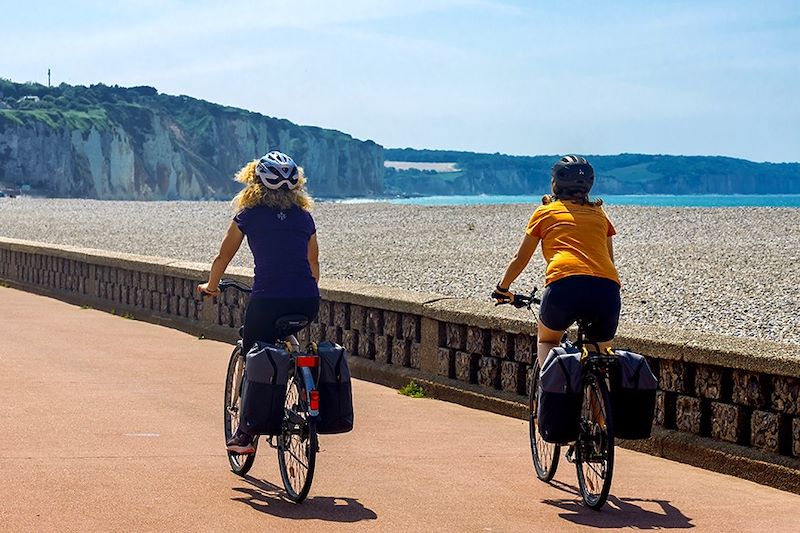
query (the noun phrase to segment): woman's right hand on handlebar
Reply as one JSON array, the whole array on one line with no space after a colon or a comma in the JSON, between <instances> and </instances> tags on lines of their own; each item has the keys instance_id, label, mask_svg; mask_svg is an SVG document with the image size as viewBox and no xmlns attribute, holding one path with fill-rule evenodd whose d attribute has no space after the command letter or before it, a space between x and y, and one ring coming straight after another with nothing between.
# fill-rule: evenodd
<instances>
[{"instance_id":1,"label":"woman's right hand on handlebar","mask_svg":"<svg viewBox=\"0 0 800 533\"><path fill-rule=\"evenodd\" d=\"M514 295L509 289L503 288L498 284L495 290L490 296L496 300L496 305L510 303L514 301Z\"/></svg>"},{"instance_id":2,"label":"woman's right hand on handlebar","mask_svg":"<svg viewBox=\"0 0 800 533\"><path fill-rule=\"evenodd\" d=\"M209 284L207 281L206 283L202 283L197 286L197 290L203 295L214 296L218 296L222 293L218 286L213 289L209 289Z\"/></svg>"}]
</instances>

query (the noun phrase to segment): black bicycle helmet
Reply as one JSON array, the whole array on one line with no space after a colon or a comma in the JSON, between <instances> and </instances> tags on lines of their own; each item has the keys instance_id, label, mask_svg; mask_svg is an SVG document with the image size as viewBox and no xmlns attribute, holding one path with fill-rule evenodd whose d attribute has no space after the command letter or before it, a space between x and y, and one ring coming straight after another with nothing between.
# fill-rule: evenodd
<instances>
[{"instance_id":1,"label":"black bicycle helmet","mask_svg":"<svg viewBox=\"0 0 800 533\"><path fill-rule=\"evenodd\" d=\"M562 157L552 168L551 173L552 181L556 194L562 193L569 194L581 193L588 194L594 182L594 169L585 158L574 154L570 154Z\"/></svg>"}]
</instances>

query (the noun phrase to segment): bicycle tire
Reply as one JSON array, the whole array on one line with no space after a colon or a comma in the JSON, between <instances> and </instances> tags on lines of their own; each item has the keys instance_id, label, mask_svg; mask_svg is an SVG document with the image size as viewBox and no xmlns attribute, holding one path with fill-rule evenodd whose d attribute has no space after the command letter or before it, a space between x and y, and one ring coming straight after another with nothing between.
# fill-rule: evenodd
<instances>
[{"instance_id":1,"label":"bicycle tire","mask_svg":"<svg viewBox=\"0 0 800 533\"><path fill-rule=\"evenodd\" d=\"M537 396L540 367L537 360L534 364L532 369L531 388L529 399L529 434L532 459L535 471L538 479L544 482L549 482L555 474L558 466L560 454L560 445L546 442L542 437L536 422L537 418Z\"/></svg>"},{"instance_id":2,"label":"bicycle tire","mask_svg":"<svg viewBox=\"0 0 800 533\"><path fill-rule=\"evenodd\" d=\"M318 438L315 421L309 419L304 388L299 375L295 375L289 381L287 389L282 430L278 443L278 459L281 476L286 492L290 500L297 503L302 502L308 495L312 482L315 469L316 454L318 447Z\"/></svg>"},{"instance_id":3,"label":"bicycle tire","mask_svg":"<svg viewBox=\"0 0 800 533\"><path fill-rule=\"evenodd\" d=\"M241 378L245 363L244 358L240 356L241 348L238 344L233 351L230 358L227 371L225 390L224 415L224 433L226 442L232 437L239 424L239 415L241 404L241 391L237 394L235 390L235 385ZM233 452L227 451L227 455L231 469L236 474L243 476L251 469L255 459L255 452L251 454L237 454ZM254 445L257 449L258 437L255 437Z\"/></svg>"},{"instance_id":4,"label":"bicycle tire","mask_svg":"<svg viewBox=\"0 0 800 533\"><path fill-rule=\"evenodd\" d=\"M613 420L609 392L604 375L590 371L584 381L584 396L581 412L579 439L576 443L576 467L580 494L585 504L593 510L600 510L607 500L613 475L614 457L614 443Z\"/></svg>"}]
</instances>

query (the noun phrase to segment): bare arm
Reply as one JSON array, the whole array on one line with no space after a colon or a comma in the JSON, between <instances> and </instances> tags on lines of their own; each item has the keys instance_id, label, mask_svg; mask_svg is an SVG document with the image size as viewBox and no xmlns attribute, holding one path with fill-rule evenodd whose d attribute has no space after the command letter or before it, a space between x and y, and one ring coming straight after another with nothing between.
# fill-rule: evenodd
<instances>
[{"instance_id":1,"label":"bare arm","mask_svg":"<svg viewBox=\"0 0 800 533\"><path fill-rule=\"evenodd\" d=\"M499 286L507 289L521 273L528 264L539 242L539 238L526 233L522 240L516 253L509 264Z\"/></svg>"},{"instance_id":2,"label":"bare arm","mask_svg":"<svg viewBox=\"0 0 800 533\"><path fill-rule=\"evenodd\" d=\"M230 262L238 251L245 236L238 227L235 222L231 222L229 227L220 247L218 254L215 258L212 263L208 282L198 285L198 290L203 293L214 295L219 293L218 284Z\"/></svg>"},{"instance_id":3,"label":"bare arm","mask_svg":"<svg viewBox=\"0 0 800 533\"><path fill-rule=\"evenodd\" d=\"M308 259L312 274L312 275L318 283L320 278L319 259L319 252L317 238L316 233L311 236L308 245Z\"/></svg>"},{"instance_id":4,"label":"bare arm","mask_svg":"<svg viewBox=\"0 0 800 533\"><path fill-rule=\"evenodd\" d=\"M607 246L610 258L612 262L613 264L614 262L614 255L613 248L612 237L608 237L607 240Z\"/></svg>"}]
</instances>

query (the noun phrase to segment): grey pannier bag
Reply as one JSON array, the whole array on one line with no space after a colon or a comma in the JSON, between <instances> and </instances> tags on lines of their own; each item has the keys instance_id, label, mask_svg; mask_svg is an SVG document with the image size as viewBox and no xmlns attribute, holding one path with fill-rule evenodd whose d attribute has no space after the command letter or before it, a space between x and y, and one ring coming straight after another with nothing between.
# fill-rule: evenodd
<instances>
[{"instance_id":1,"label":"grey pannier bag","mask_svg":"<svg viewBox=\"0 0 800 533\"><path fill-rule=\"evenodd\" d=\"M284 406L290 362L290 355L283 347L263 342L257 341L246 355L240 424L242 428L252 435L260 434L277 435L281 433L284 411Z\"/></svg>"},{"instance_id":2,"label":"grey pannier bag","mask_svg":"<svg viewBox=\"0 0 800 533\"><path fill-rule=\"evenodd\" d=\"M318 344L318 354L320 358L319 378L317 385L320 397L319 406L319 416L317 424L317 431L321 434L331 434L348 432L353 429L354 415L352 396L351 378L345 349L337 344L326 341Z\"/></svg>"},{"instance_id":3,"label":"grey pannier bag","mask_svg":"<svg viewBox=\"0 0 800 533\"><path fill-rule=\"evenodd\" d=\"M569 352L562 347L555 347L549 353L539 377L539 396L537 410L537 422L540 433L545 441L555 443L566 443L577 439L581 406L583 397L582 378L583 369L580 359L582 353L575 351Z\"/></svg>"},{"instance_id":4,"label":"grey pannier bag","mask_svg":"<svg viewBox=\"0 0 800 533\"><path fill-rule=\"evenodd\" d=\"M644 439L650 437L654 415L656 391L659 383L649 366L645 357L639 354L623 350L615 350L619 362L611 380L611 399L615 436L624 439Z\"/></svg>"}]
</instances>

